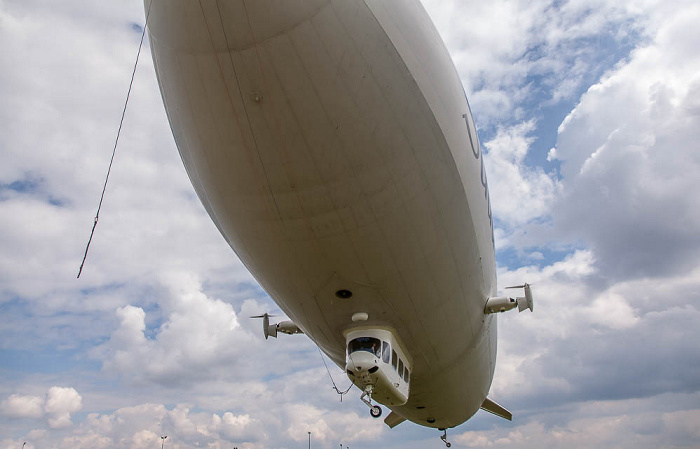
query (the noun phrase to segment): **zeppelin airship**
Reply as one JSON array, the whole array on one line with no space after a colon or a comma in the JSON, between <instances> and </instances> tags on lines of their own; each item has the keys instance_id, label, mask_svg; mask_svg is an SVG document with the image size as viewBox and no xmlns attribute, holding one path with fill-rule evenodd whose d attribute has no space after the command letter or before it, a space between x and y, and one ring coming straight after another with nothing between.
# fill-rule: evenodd
<instances>
[{"instance_id":1,"label":"zeppelin airship","mask_svg":"<svg viewBox=\"0 0 700 449\"><path fill-rule=\"evenodd\" d=\"M163 101L181 158L198 196L228 244L289 320L272 324L264 314L264 337L302 332L348 375L374 418L382 414L380 403L390 410L384 421L392 428L406 420L443 430L462 424L481 408L510 420L511 413L488 398L496 361L496 311L533 309L530 287L524 283L524 298L497 297L493 228L488 186L477 132L461 81L444 44L419 0L144 0L151 48Z\"/></svg>"}]
</instances>

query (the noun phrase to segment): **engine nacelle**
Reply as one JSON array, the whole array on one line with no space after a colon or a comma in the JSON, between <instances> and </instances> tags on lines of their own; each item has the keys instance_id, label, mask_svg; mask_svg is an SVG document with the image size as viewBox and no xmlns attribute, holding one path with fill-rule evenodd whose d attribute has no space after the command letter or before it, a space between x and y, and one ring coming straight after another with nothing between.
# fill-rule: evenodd
<instances>
[{"instance_id":1,"label":"engine nacelle","mask_svg":"<svg viewBox=\"0 0 700 449\"><path fill-rule=\"evenodd\" d=\"M525 297L509 298L511 297L494 297L487 300L484 311L485 314L498 313L504 312L512 309L517 306L520 313L526 309L530 309L531 312L534 311L533 298L530 285L526 283L520 286L508 287L508 289L515 288L524 288Z\"/></svg>"},{"instance_id":2,"label":"engine nacelle","mask_svg":"<svg viewBox=\"0 0 700 449\"><path fill-rule=\"evenodd\" d=\"M278 332L280 332L291 335L292 334L299 334L303 332L295 323L289 320L274 324L270 324L270 316L268 313L264 313L264 314L256 316L252 316L251 318L263 318L263 332L266 340L271 336L275 338L277 337Z\"/></svg>"},{"instance_id":3,"label":"engine nacelle","mask_svg":"<svg viewBox=\"0 0 700 449\"><path fill-rule=\"evenodd\" d=\"M492 298L488 298L485 308L484 312L487 314L504 312L512 309L516 307L518 303L516 299L507 297L494 297Z\"/></svg>"},{"instance_id":4,"label":"engine nacelle","mask_svg":"<svg viewBox=\"0 0 700 449\"><path fill-rule=\"evenodd\" d=\"M292 321L283 321L275 324L268 324L264 329L265 336L266 340L269 336L276 338L278 333L279 332L290 335L295 334L300 334L304 332Z\"/></svg>"}]
</instances>

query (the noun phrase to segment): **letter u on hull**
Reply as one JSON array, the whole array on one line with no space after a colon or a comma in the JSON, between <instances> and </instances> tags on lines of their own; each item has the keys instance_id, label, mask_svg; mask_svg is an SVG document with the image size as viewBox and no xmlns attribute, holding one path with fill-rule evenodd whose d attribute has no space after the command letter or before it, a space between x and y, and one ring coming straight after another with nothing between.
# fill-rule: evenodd
<instances>
[{"instance_id":1,"label":"letter u on hull","mask_svg":"<svg viewBox=\"0 0 700 449\"><path fill-rule=\"evenodd\" d=\"M149 13L150 40L160 87L177 146L196 192L224 237L256 279L291 319L341 367L345 367L345 332L353 327L351 318L356 311L368 313L367 327L394 329L412 357L411 390L407 403L391 409L412 421L434 427L451 427L466 421L483 402L491 382L495 352L495 319L483 316L484 300L495 293L494 255L488 209L481 180L481 162L473 156L463 115L470 113L460 81L438 34L418 0L284 0L228 1L154 0Z\"/></svg>"}]
</instances>

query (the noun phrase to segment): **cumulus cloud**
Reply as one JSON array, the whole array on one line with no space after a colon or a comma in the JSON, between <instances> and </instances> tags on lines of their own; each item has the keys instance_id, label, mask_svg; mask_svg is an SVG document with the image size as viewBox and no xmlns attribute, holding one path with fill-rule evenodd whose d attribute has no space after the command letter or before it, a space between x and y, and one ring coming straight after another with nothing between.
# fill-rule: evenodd
<instances>
[{"instance_id":1,"label":"cumulus cloud","mask_svg":"<svg viewBox=\"0 0 700 449\"><path fill-rule=\"evenodd\" d=\"M45 417L51 429L57 429L72 426L71 415L72 414L82 409L82 397L74 388L53 386L48 391L44 397L34 396L25 396L18 394L12 394L6 399L0 402L0 411L3 416L10 418L30 418L39 419Z\"/></svg>"},{"instance_id":2,"label":"cumulus cloud","mask_svg":"<svg viewBox=\"0 0 700 449\"><path fill-rule=\"evenodd\" d=\"M133 1L113 7L89 2L63 2L60 6L31 2L2 2L0 38L6 51L0 52L0 94L4 101L0 113L0 140L3 144L3 160L0 171L0 245L5 249L0 256L0 303L20 297L28 307L40 309L42 317L50 313L92 313L91 319L83 320L92 337L102 337L103 326L89 326L109 310L126 305L137 290L150 288L149 281L158 277L155 260L175 271L184 267L180 255L188 253L187 259L211 274L226 271L231 282L253 280L226 245L193 192L173 142L152 66L146 47L140 61L100 219L81 281L75 281L104 181L140 36L132 24L143 20L143 4ZM54 341L57 336L48 322L41 326L24 326L36 340Z\"/></svg>"},{"instance_id":3,"label":"cumulus cloud","mask_svg":"<svg viewBox=\"0 0 700 449\"><path fill-rule=\"evenodd\" d=\"M665 17L653 42L634 51L629 60L612 71L596 85L592 86L560 127L556 150L551 155L562 162L563 195L553 207L555 221L559 230L572 238L583 239L595 251L604 273L622 279L662 275L681 270L692 270L699 262L700 238L695 230L700 227L700 197L688 193L700 189L700 159L696 150L700 135L700 112L696 106L700 89L700 49L687 43L700 39L695 23L700 17L697 8L676 8L662 11Z\"/></svg>"},{"instance_id":4,"label":"cumulus cloud","mask_svg":"<svg viewBox=\"0 0 700 449\"><path fill-rule=\"evenodd\" d=\"M595 259L591 251L580 251L564 260L542 268L531 266L512 271L502 270L499 277L507 283L515 283L517 278L532 281L536 313L501 315L499 354L492 394L507 405L541 413L552 407L560 407L570 403L597 400L648 398L671 392L678 394L697 392L700 388L700 349L692 343L693 323L700 318L700 312L694 303L688 302L686 293L700 290L700 280L697 273L658 278L653 281L618 283L610 286L596 281L599 274Z\"/></svg>"},{"instance_id":5,"label":"cumulus cloud","mask_svg":"<svg viewBox=\"0 0 700 449\"><path fill-rule=\"evenodd\" d=\"M601 275L614 280L635 279L693 269L699 261L700 238L694 230L700 225L698 196L687 194L700 188L697 151L693 151L700 127L698 49L687 44L695 40L697 7L671 8L651 1L632 6L617 6L601 1L597 12L582 3L564 3L557 7L540 5L549 12L558 11L558 22L569 21L569 34L546 25L542 34L545 47L598 32L614 23L626 23L630 17L644 17L633 24L634 31L643 34L642 44L589 88L559 128L556 147L549 151L549 160L562 163L560 172L547 172L526 162L525 157L531 151L538 122L533 119L496 127L494 134L483 146L489 150L487 165L494 213L500 228L496 230L498 248L522 248L544 246L561 250L568 241L569 248L583 245L594 251ZM574 11L586 11L580 23L573 25ZM570 71L565 65L556 70Z\"/></svg>"},{"instance_id":6,"label":"cumulus cloud","mask_svg":"<svg viewBox=\"0 0 700 449\"><path fill-rule=\"evenodd\" d=\"M664 411L675 401L687 402L677 395L668 395L641 400L622 401L616 402L606 401L575 405L573 411L569 411L566 416L575 416L575 418L565 418L554 426L535 419L509 428L495 428L491 430L462 432L454 437L455 442L465 447L506 449L511 448L525 449L545 447L557 449L577 449L614 446L623 449L662 447L695 447L697 440L697 427L689 424L698 418L699 409L691 404L678 404L684 411L670 412ZM552 415L560 413L556 410L552 410Z\"/></svg>"},{"instance_id":7,"label":"cumulus cloud","mask_svg":"<svg viewBox=\"0 0 700 449\"><path fill-rule=\"evenodd\" d=\"M9 418L39 418L43 416L43 407L44 399L37 396L24 396L17 394L11 395L0 403L0 409L3 415Z\"/></svg>"},{"instance_id":8,"label":"cumulus cloud","mask_svg":"<svg viewBox=\"0 0 700 449\"><path fill-rule=\"evenodd\" d=\"M454 59L468 93L480 126L490 127L504 120L523 120L525 102L540 94L545 100L554 103L566 99L572 99L592 74L599 72L608 61L600 59L601 52L596 50L590 39L595 36L605 35L612 45L622 45L633 35L642 32L633 19L639 20L645 6L601 0L567 2L499 0L487 3L425 0L424 4L439 28Z\"/></svg>"},{"instance_id":9,"label":"cumulus cloud","mask_svg":"<svg viewBox=\"0 0 700 449\"><path fill-rule=\"evenodd\" d=\"M305 441L307 437L307 432L311 431L315 439L325 442L333 442L341 439L347 442L374 441L386 430L370 417L361 418L355 413L328 412L328 410L320 409L307 404L296 404L287 408L289 423L286 432L291 439L298 442Z\"/></svg>"},{"instance_id":10,"label":"cumulus cloud","mask_svg":"<svg viewBox=\"0 0 700 449\"><path fill-rule=\"evenodd\" d=\"M226 412L221 416L215 414L212 416L212 420L208 430L211 432L216 432L221 434L230 440L234 439L238 440L242 438L247 430L247 428L253 421L248 414L237 416L230 412Z\"/></svg>"},{"instance_id":11,"label":"cumulus cloud","mask_svg":"<svg viewBox=\"0 0 700 449\"><path fill-rule=\"evenodd\" d=\"M103 373L116 376L131 386L154 384L169 388L185 388L196 384L207 385L228 379L235 373L236 382L251 389L248 393L260 393L254 381L263 376L280 376L307 368L309 355L315 358L316 367L320 361L309 340L303 336L264 341L261 320L249 318L269 310L269 306L252 299L244 301L237 313L232 305L207 294L198 277L190 272L162 273L161 282L166 292L162 295L158 309L147 313L142 307L127 305L119 308L114 312L117 322L106 342L90 351L92 356L102 362ZM243 391L231 395L247 394Z\"/></svg>"},{"instance_id":12,"label":"cumulus cloud","mask_svg":"<svg viewBox=\"0 0 700 449\"><path fill-rule=\"evenodd\" d=\"M50 388L46 396L45 411L47 415L48 423L51 428L59 428L66 427L71 425L71 414L81 410L82 406L82 398L75 389L71 388L59 387L53 387Z\"/></svg>"},{"instance_id":13,"label":"cumulus cloud","mask_svg":"<svg viewBox=\"0 0 700 449\"><path fill-rule=\"evenodd\" d=\"M140 307L129 305L117 309L116 313L119 323L110 340L95 353L104 360L104 370L120 373L135 380L155 381L170 384L198 381L209 378L223 365L231 367L237 362L237 357L245 355L257 341L251 334L243 330L231 305L220 300L209 298L202 290L200 282L191 274L180 273L165 276L164 283L170 290L161 305L167 318L156 330L153 338L146 337L146 312Z\"/></svg>"},{"instance_id":14,"label":"cumulus cloud","mask_svg":"<svg viewBox=\"0 0 700 449\"><path fill-rule=\"evenodd\" d=\"M132 447L139 449L145 449L157 445L157 442L161 440L160 436L153 432L149 430L142 430L133 434L131 438Z\"/></svg>"},{"instance_id":15,"label":"cumulus cloud","mask_svg":"<svg viewBox=\"0 0 700 449\"><path fill-rule=\"evenodd\" d=\"M270 443L272 436L279 442L281 437L290 442L307 440L307 430L312 432L314 441L318 444L332 444L342 435L347 442L361 442L371 440L381 432L381 425L368 426L371 418L360 419L355 413L339 413L302 405L285 408L292 426L286 428L284 423L269 419L265 422L246 413L238 414L232 412L210 413L195 411L188 404L178 404L171 408L160 404L146 403L135 406L120 408L111 413L90 413L85 421L70 434L53 441L61 447L87 448L91 447L146 448L160 443L160 436L168 435L166 442L181 447L200 447L229 448L234 445L242 449L262 449L276 443ZM41 447L49 443L51 435L46 433L33 433L34 446ZM269 411L255 411L267 419ZM278 401L277 406L285 405ZM283 432L290 435L283 437Z\"/></svg>"},{"instance_id":16,"label":"cumulus cloud","mask_svg":"<svg viewBox=\"0 0 700 449\"><path fill-rule=\"evenodd\" d=\"M526 166L524 162L534 138L528 135L534 131L536 124L534 120L530 120L511 127L499 127L497 134L494 138L484 143L484 147L488 152L485 157L487 171L489 179L497 179L498 183L492 183L489 187L494 215L509 228L525 223L532 219L548 214L552 203L557 193L558 185L555 177L546 173L541 168Z\"/></svg>"}]
</instances>

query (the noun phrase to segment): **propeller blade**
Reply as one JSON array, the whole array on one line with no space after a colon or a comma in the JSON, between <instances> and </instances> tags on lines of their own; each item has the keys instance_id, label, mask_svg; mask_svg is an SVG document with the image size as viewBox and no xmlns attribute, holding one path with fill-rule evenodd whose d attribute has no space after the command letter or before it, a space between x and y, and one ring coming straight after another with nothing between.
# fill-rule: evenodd
<instances>
[{"instance_id":1,"label":"propeller blade","mask_svg":"<svg viewBox=\"0 0 700 449\"><path fill-rule=\"evenodd\" d=\"M274 317L277 315L272 315L268 313L263 313L265 314L254 316L249 317L253 319L262 318L263 320L263 331L266 341L269 336L277 337L277 327L273 324L271 327L270 322L270 317Z\"/></svg>"},{"instance_id":2,"label":"propeller blade","mask_svg":"<svg viewBox=\"0 0 700 449\"><path fill-rule=\"evenodd\" d=\"M532 284L529 284L525 283L525 284L514 286L505 287L505 289L515 289L526 288L530 286Z\"/></svg>"}]
</instances>

